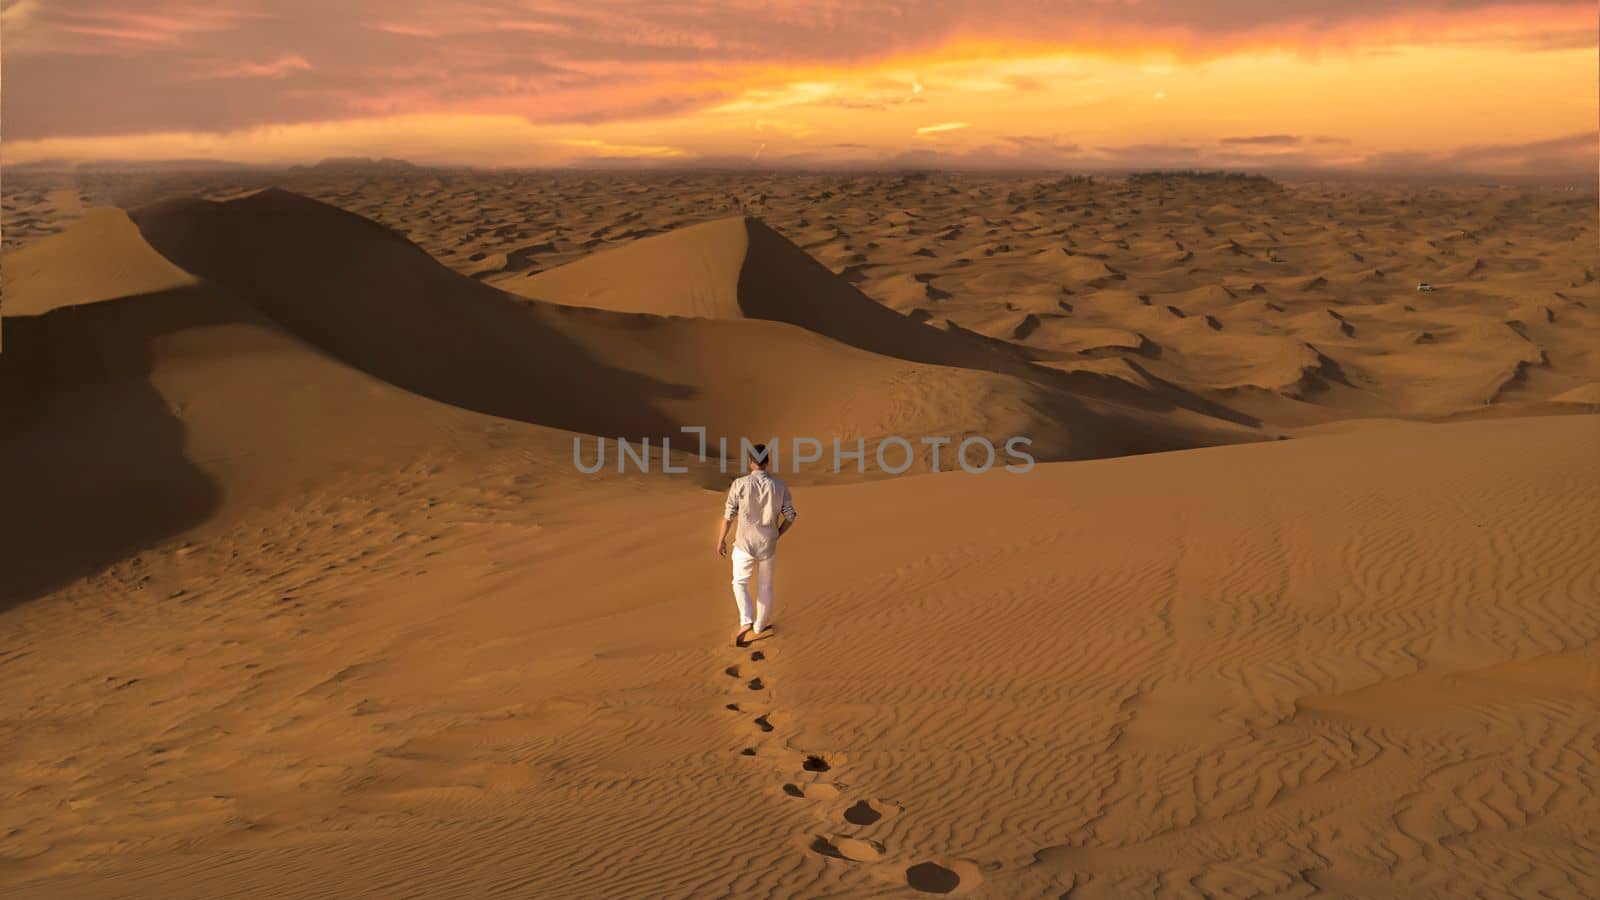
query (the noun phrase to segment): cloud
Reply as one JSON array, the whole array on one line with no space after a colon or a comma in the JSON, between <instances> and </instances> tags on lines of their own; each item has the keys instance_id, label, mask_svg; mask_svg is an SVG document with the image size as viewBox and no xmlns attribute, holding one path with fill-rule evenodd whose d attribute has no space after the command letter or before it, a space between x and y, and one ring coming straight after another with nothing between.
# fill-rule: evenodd
<instances>
[{"instance_id":1,"label":"cloud","mask_svg":"<svg viewBox=\"0 0 1600 900\"><path fill-rule=\"evenodd\" d=\"M1125 53L1161 49L1187 57L1205 57L1247 47L1286 47L1309 54L1323 48L1410 42L1529 42L1541 46L1594 46L1592 4L1567 2L1523 4L1510 0L1307 0L1303 2L1167 0L1096 4L1041 4L1034 0L903 0L895 4L733 0L710 4L695 0L395 0L140 0L8 0L4 5L6 103L3 111L8 139L209 129L217 132L259 124L328 120L404 107L406 113L485 112L520 114L531 121L603 121L664 115L728 102L748 89L784 90L787 70L839 70L967 46ZM830 98L844 109L885 109L951 88L1046 94L1064 75L974 73L965 84L927 85L913 77L891 88ZM229 72L236 82L225 97L192 75Z\"/></svg>"},{"instance_id":2,"label":"cloud","mask_svg":"<svg viewBox=\"0 0 1600 900\"><path fill-rule=\"evenodd\" d=\"M150 9L130 10L121 4L60 2L46 6L38 0L20 0L4 9L3 24L9 29L7 51L12 54L49 53L148 53L183 46L191 37L237 30L249 22L270 19L266 12L217 4L180 3L154 4Z\"/></svg>"},{"instance_id":3,"label":"cloud","mask_svg":"<svg viewBox=\"0 0 1600 900\"><path fill-rule=\"evenodd\" d=\"M1376 154L1364 160L1363 167L1371 170L1404 174L1426 174L1439 172L1520 175L1548 175L1582 173L1592 177L1600 160L1600 132L1589 131L1548 139L1518 143L1470 145L1439 153L1411 152L1395 152Z\"/></svg>"},{"instance_id":4,"label":"cloud","mask_svg":"<svg viewBox=\"0 0 1600 900\"><path fill-rule=\"evenodd\" d=\"M1007 135L1000 138L1002 145L1008 145L1016 151L1031 154L1053 154L1058 155L1078 153L1081 149L1078 144L1066 141L1057 136L1021 135Z\"/></svg>"},{"instance_id":5,"label":"cloud","mask_svg":"<svg viewBox=\"0 0 1600 900\"><path fill-rule=\"evenodd\" d=\"M41 7L40 0L8 0L0 6L0 27L18 32L27 27L39 12Z\"/></svg>"},{"instance_id":6,"label":"cloud","mask_svg":"<svg viewBox=\"0 0 1600 900\"><path fill-rule=\"evenodd\" d=\"M44 159L208 159L280 164L333 155L397 156L424 163L528 166L812 168L931 168L1009 170L1119 171L1170 168L1401 176L1516 175L1593 178L1600 133L1591 131L1520 143L1475 144L1436 151L1362 153L1347 145L1311 142L1288 146L1230 144L1216 141L1080 142L1059 134L988 134L964 132L960 141L887 144L863 140L839 141L828 133L792 138L780 129L752 130L750 142L732 151L727 142L704 136L690 123L672 132L639 131L622 124L546 126L508 115L439 115L345 120L243 129L225 134L186 133L98 138L64 138L3 146L5 165Z\"/></svg>"},{"instance_id":7,"label":"cloud","mask_svg":"<svg viewBox=\"0 0 1600 900\"><path fill-rule=\"evenodd\" d=\"M608 104L599 103L587 109L581 102L559 112L553 110L542 120L556 124L580 123L585 124L597 124L621 120L649 120L665 118L680 113L706 108L728 99L726 94L708 90L669 97L644 97L636 102L626 102L618 99Z\"/></svg>"},{"instance_id":8,"label":"cloud","mask_svg":"<svg viewBox=\"0 0 1600 900\"><path fill-rule=\"evenodd\" d=\"M226 78L239 77L266 78L282 78L297 72L311 71L313 67L305 58L296 54L288 54L262 64L248 62L225 66L214 73L214 77Z\"/></svg>"},{"instance_id":9,"label":"cloud","mask_svg":"<svg viewBox=\"0 0 1600 900\"><path fill-rule=\"evenodd\" d=\"M1011 88L1018 91L1045 91L1050 89L1051 85L1049 81L1035 76L1027 75L1009 75L1004 78L1004 82Z\"/></svg>"},{"instance_id":10,"label":"cloud","mask_svg":"<svg viewBox=\"0 0 1600 900\"><path fill-rule=\"evenodd\" d=\"M660 159L681 157L687 155L682 148L659 145L616 144L601 139L585 138L572 138L561 141L565 145L583 150L586 157L598 159Z\"/></svg>"},{"instance_id":11,"label":"cloud","mask_svg":"<svg viewBox=\"0 0 1600 900\"><path fill-rule=\"evenodd\" d=\"M1304 143L1305 139L1300 135L1277 134L1259 135L1232 137L1225 137L1221 139L1221 144L1259 146L1294 146Z\"/></svg>"},{"instance_id":12,"label":"cloud","mask_svg":"<svg viewBox=\"0 0 1600 900\"><path fill-rule=\"evenodd\" d=\"M1237 0L1143 0L1137 3L1043 4L1033 0L897 0L896 4L778 0L210 0L0 0L0 24L5 30L3 127L11 160L72 152L114 156L161 153L279 160L292 153L391 155L387 135L404 134L409 155L463 162L553 164L577 158L691 160L885 162L910 149L959 165L1097 167L1317 165L1518 170L1594 157L1594 148L1530 140L1587 127L1593 118L1559 112L1594 94L1592 5L1504 0ZM1547 100L1524 111L1499 93L1475 93L1460 73L1514 79L1519 89ZM1274 76L1286 73L1321 96L1266 110L1291 90ZM1568 76L1584 51L1591 71L1581 84ZM414 122L449 120L449 133L412 129ZM1408 81L1412 64L1431 67L1432 82ZM1499 68L1479 73L1478 56L1496 58ZM1011 133L1059 129L1072 137ZM1384 103L1386 123L1364 113Z\"/></svg>"}]
</instances>

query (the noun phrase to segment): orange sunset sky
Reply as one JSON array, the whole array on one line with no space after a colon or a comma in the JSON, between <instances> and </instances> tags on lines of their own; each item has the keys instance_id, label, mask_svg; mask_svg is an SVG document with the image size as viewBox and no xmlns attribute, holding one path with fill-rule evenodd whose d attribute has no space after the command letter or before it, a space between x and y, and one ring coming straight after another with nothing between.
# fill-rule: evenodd
<instances>
[{"instance_id":1,"label":"orange sunset sky","mask_svg":"<svg viewBox=\"0 0 1600 900\"><path fill-rule=\"evenodd\" d=\"M1176 166L1530 174L1596 171L1600 67L1595 3L1510 3L1467 0L1238 0L1226 3L1177 0L812 2L559 0L405 2L296 0L2 0L0 156L6 162L201 158L277 164L348 155L405 157L417 162L501 166L596 164L921 165L1078 168Z\"/></svg>"}]
</instances>

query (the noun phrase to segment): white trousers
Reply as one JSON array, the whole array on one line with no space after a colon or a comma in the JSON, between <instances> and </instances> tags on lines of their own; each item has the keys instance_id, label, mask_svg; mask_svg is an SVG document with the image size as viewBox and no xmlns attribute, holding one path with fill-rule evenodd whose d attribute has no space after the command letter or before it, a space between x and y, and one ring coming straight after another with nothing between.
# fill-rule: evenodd
<instances>
[{"instance_id":1,"label":"white trousers","mask_svg":"<svg viewBox=\"0 0 1600 900\"><path fill-rule=\"evenodd\" d=\"M732 587L742 626L752 626L755 633L760 633L770 621L774 595L773 586L775 555L760 561L736 547L731 552L733 577ZM752 604L749 584L753 576L757 581L757 600Z\"/></svg>"}]
</instances>

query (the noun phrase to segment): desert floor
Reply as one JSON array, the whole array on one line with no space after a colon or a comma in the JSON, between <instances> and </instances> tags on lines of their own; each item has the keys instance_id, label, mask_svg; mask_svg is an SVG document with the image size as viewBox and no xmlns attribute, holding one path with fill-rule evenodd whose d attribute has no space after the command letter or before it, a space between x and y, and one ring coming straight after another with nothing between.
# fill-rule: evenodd
<instances>
[{"instance_id":1,"label":"desert floor","mask_svg":"<svg viewBox=\"0 0 1600 900\"><path fill-rule=\"evenodd\" d=\"M433 173L377 178L316 174L6 175L0 349L0 895L21 897L368 896L1126 896L1593 897L1600 893L1600 300L1595 193L1516 188L978 175L547 174ZM724 438L907 439L919 448L907 472L787 470L801 515L780 556L777 629L736 649L726 567L711 547L729 474L695 457L687 426ZM573 451L603 435L670 440L682 474L576 470ZM966 474L920 440L1030 438L1031 471Z\"/></svg>"}]
</instances>

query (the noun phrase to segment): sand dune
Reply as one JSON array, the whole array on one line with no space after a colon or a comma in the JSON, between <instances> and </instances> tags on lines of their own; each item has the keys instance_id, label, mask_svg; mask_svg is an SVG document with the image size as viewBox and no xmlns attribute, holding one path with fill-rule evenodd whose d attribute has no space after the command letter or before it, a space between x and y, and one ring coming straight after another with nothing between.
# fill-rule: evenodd
<instances>
[{"instance_id":1,"label":"sand dune","mask_svg":"<svg viewBox=\"0 0 1600 900\"><path fill-rule=\"evenodd\" d=\"M1032 436L1040 459L1078 458L1251 439L1235 425L1171 398L1153 397L1133 408L1071 393L1051 372L994 349L984 340L921 326L865 300L773 234L759 239L778 260L737 274L767 305L754 309L775 318L790 311L810 328L748 318L691 320L660 315L682 310L669 301L662 310L594 311L514 299L437 265L416 247L368 221L284 192L270 191L220 204L183 202L141 210L134 217L157 251L243 298L298 335L372 374L419 393L479 411L585 433L639 438L677 435L681 426L704 426L711 437L759 434L859 437L943 435ZM647 258L631 282L599 281L623 297L641 298L654 273ZM684 244L736 257L741 245L720 248L715 231L684 236Z\"/></svg>"},{"instance_id":2,"label":"sand dune","mask_svg":"<svg viewBox=\"0 0 1600 900\"><path fill-rule=\"evenodd\" d=\"M39 315L59 307L85 304L139 294L156 293L194 285L197 279L151 249L122 210L102 208L91 210L73 225L74 236L69 240L44 240L7 254L1 274L6 316Z\"/></svg>"},{"instance_id":3,"label":"sand dune","mask_svg":"<svg viewBox=\"0 0 1600 900\"><path fill-rule=\"evenodd\" d=\"M292 195L270 192L217 205L191 203L140 211L137 220L158 249L214 282L245 297L286 328L364 370L423 395L487 413L593 434L639 438L680 436L678 426L706 426L712 438L761 433L862 435L935 433L942 427L983 430L987 405L1018 407L1021 416L1038 395L1027 386L983 373L928 369L862 353L793 327L754 321L715 322L590 312L517 300L438 266L416 247L359 218ZM948 410L935 409L927 397L936 392L948 398Z\"/></svg>"},{"instance_id":4,"label":"sand dune","mask_svg":"<svg viewBox=\"0 0 1600 900\"><path fill-rule=\"evenodd\" d=\"M8 337L1 380L6 416L0 424L0 466L7 474L7 506L28 526L0 544L0 606L7 606L164 538L204 525L230 524L244 514L371 468L410 464L462 431L510 428L511 424L426 400L347 366L289 334L247 304L198 280L155 254L124 216L92 213L69 232L36 245L28 267L7 268L7 309L34 309L43 314L7 317ZM98 259L113 260L133 294L91 303L116 292L113 278L95 269ZM559 460L567 436L524 427L523 435L543 435L541 450Z\"/></svg>"},{"instance_id":5,"label":"sand dune","mask_svg":"<svg viewBox=\"0 0 1600 900\"><path fill-rule=\"evenodd\" d=\"M161 185L5 186L28 243L3 257L6 342L0 360L0 680L0 892L13 897L432 896L1592 896L1600 879L1600 481L1592 211L1555 195L1264 187L1178 178L1099 182L941 176L301 175L279 191L182 179L169 192L210 195L100 211L101 194L154 199ZM681 475L575 471L572 438L666 436L689 423L726 435L1030 434L1042 463L1027 474L795 477L802 523L784 539L777 630L749 647L728 647L727 566L708 547L726 476L710 464Z\"/></svg>"},{"instance_id":6,"label":"sand dune","mask_svg":"<svg viewBox=\"0 0 1600 900\"><path fill-rule=\"evenodd\" d=\"M458 272L537 298L534 283L547 284L550 301L576 303L570 284L594 284L589 304L703 317L699 301L739 316L788 320L882 355L967 366L973 341L955 351L920 332L857 326L862 294L915 322L965 329L1011 346L986 348L980 368L993 370L1012 357L1060 365L1075 362L1087 336L1113 329L1142 334L1149 344L1111 352L1145 361L1162 380L1280 430L1357 417L1452 417L1488 404L1539 412L1549 398L1600 379L1600 360L1591 341L1600 289L1595 279L1593 195L1506 188L1299 184L1275 190L1204 178L1067 180L1027 176L891 176L720 174L433 174L377 179L300 172L283 184L388 225ZM84 175L71 188L52 181L7 180L8 240L27 240L73 219L82 204L143 202L163 192L235 197L248 178L221 174L148 181ZM1270 344L1259 337L1281 337L1286 348L1310 343L1345 373L1350 384L1308 393L1295 378L1244 377L1261 391L1225 393L1238 379L1195 361L1245 358ZM1496 335L1494 327L1520 320L1543 362ZM770 289L740 291L740 274L773 277ZM852 291L818 278L806 255L838 274ZM806 284L807 303L774 302L753 311L742 306L795 296L794 284ZM633 270L660 273L656 284L629 276ZM1270 369L1298 350L1271 351ZM1245 340L1219 355L1217 338ZM603 262L625 250L627 269ZM1421 280L1438 289L1418 294Z\"/></svg>"},{"instance_id":7,"label":"sand dune","mask_svg":"<svg viewBox=\"0 0 1600 900\"><path fill-rule=\"evenodd\" d=\"M981 896L1307 893L1424 896L1518 893L1581 897L1594 882L1596 725L1600 497L1587 477L1600 437L1592 416L1396 430L1040 469L1030 477L945 475L813 490L787 556L786 609L775 637L745 650L717 649L724 587L700 534L712 496L670 490L549 511L539 489L505 483L506 469L466 450L425 478L398 472L376 485L385 519L364 519L365 500L293 521L316 530L318 558L297 560L279 533L242 529L179 558L208 577L177 602L153 603L128 583L140 568L124 566L64 595L124 624L95 631L96 655L67 653L59 606L29 605L10 614L27 653L10 658L6 783L33 785L6 802L11 888L19 897L236 892L589 896L958 892ZM973 522L1029 522L1027 530L920 528L956 508ZM216 562L258 541L266 585ZM432 556L390 548L359 559L389 528L404 529ZM50 685L54 727L26 699ZM630 561L595 592L592 572L620 558Z\"/></svg>"},{"instance_id":8,"label":"sand dune","mask_svg":"<svg viewBox=\"0 0 1600 900\"><path fill-rule=\"evenodd\" d=\"M672 439L679 457L698 446L679 426L705 427L710 441L756 436L839 438L845 448L884 436L988 436L998 448L1012 435L1027 435L1038 459L1088 457L1214 442L1227 424L1186 410L1144 411L1164 403L1154 391L1126 397L1144 410L1081 400L1063 388L979 369L924 365L868 353L791 325L757 320L720 321L587 311L513 298L441 267L404 239L363 219L281 191L221 202L180 201L134 211L93 211L67 231L18 252L19 264L6 266L9 377L0 380L7 406L0 465L24 478L10 496L35 527L0 550L10 576L0 588L0 603L25 599L166 536L207 523L213 526L321 483L337 483L351 468L407 465L456 432L490 430L537 447L550 466L570 466L572 432L612 437ZM945 332L897 320L936 345ZM723 478L714 464L691 474L698 484ZM919 445L914 468L929 468L931 452ZM1104 397L1116 392L1090 379L1084 389ZM103 466L97 461L110 446L128 446ZM115 510L85 523L83 509ZM810 477L830 477L822 464Z\"/></svg>"},{"instance_id":9,"label":"sand dune","mask_svg":"<svg viewBox=\"0 0 1600 900\"><path fill-rule=\"evenodd\" d=\"M640 240L541 273L494 282L522 296L608 310L718 319L759 319L788 322L846 344L894 358L1007 374L1034 384L1042 397L1034 404L1062 406L1047 398L1067 391L1105 417L1093 428L1106 437L1124 431L1129 437L1113 439L1123 452L1246 440L1250 436L1233 427L1246 419L1173 386L1144 394L1085 380L1064 380L1050 367L1032 366L1035 354L1018 345L989 337L996 329L982 327L975 333L950 322L928 328L925 317L905 317L880 306L760 221L740 218L715 221ZM1002 338L1022 338L1039 326L1014 315ZM1080 444L1072 456L1103 455ZM1121 409L1095 405L1095 400L1118 405ZM1177 413L1164 419L1149 413Z\"/></svg>"},{"instance_id":10,"label":"sand dune","mask_svg":"<svg viewBox=\"0 0 1600 900\"><path fill-rule=\"evenodd\" d=\"M506 289L531 298L623 312L724 319L748 318L787 322L870 352L922 362L1023 372L1023 354L997 350L995 345L923 326L872 301L766 225L752 218L719 220L647 238L536 275L495 282Z\"/></svg>"}]
</instances>

